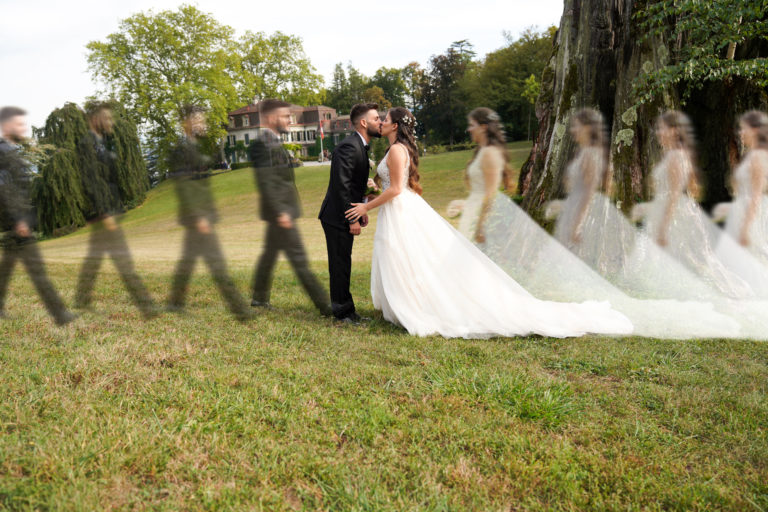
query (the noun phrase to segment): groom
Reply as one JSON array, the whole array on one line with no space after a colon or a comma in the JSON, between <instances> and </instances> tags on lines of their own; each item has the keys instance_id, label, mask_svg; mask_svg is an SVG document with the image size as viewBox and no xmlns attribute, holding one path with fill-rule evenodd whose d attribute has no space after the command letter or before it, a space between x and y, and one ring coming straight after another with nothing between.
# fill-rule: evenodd
<instances>
[{"instance_id":1,"label":"groom","mask_svg":"<svg viewBox=\"0 0 768 512\"><path fill-rule=\"evenodd\" d=\"M327 247L330 279L330 290L333 314L336 319L348 324L359 324L363 319L356 313L354 302L350 292L351 258L354 236L359 235L368 222L368 216L361 217L360 221L350 222L345 218L345 211L352 207L350 203L361 203L366 189L370 166L368 154L371 139L381 137L381 122L378 112L378 105L374 103L355 104L350 111L350 121L356 131L344 139L333 151L328 189L319 214L325 235Z\"/></svg>"}]
</instances>

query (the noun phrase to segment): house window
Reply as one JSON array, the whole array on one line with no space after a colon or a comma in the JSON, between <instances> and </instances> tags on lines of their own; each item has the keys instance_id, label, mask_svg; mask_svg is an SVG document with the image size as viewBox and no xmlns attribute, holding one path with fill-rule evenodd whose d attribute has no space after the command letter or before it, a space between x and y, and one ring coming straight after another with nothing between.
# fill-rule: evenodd
<instances>
[{"instance_id":1,"label":"house window","mask_svg":"<svg viewBox=\"0 0 768 512\"><path fill-rule=\"evenodd\" d=\"M244 141L246 146L249 145L250 141L249 139L249 135L247 132L244 136Z\"/></svg>"},{"instance_id":2,"label":"house window","mask_svg":"<svg viewBox=\"0 0 768 512\"><path fill-rule=\"evenodd\" d=\"M290 119L291 124L296 124L296 116L291 114Z\"/></svg>"},{"instance_id":3,"label":"house window","mask_svg":"<svg viewBox=\"0 0 768 512\"><path fill-rule=\"evenodd\" d=\"M235 122L234 117L229 117L229 127L231 128L235 126Z\"/></svg>"},{"instance_id":4,"label":"house window","mask_svg":"<svg viewBox=\"0 0 768 512\"><path fill-rule=\"evenodd\" d=\"M243 116L243 126L249 126L249 117L250 116L247 115Z\"/></svg>"}]
</instances>

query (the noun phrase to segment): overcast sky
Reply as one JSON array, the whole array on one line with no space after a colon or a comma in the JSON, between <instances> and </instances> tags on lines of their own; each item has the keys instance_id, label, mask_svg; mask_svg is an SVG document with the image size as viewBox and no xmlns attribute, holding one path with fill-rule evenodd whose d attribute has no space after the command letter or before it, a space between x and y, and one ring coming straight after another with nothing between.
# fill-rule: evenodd
<instances>
[{"instance_id":1,"label":"overcast sky","mask_svg":"<svg viewBox=\"0 0 768 512\"><path fill-rule=\"evenodd\" d=\"M329 1L202 0L191 3L236 30L238 37L246 30L272 32L278 30L303 37L305 50L318 72L330 79L336 62L350 62L368 76L381 66L401 67L414 60L424 65L431 55L442 53L454 41L467 38L480 56L504 45L503 30L516 36L526 28L532 26L542 30L550 25L558 25L563 7L563 0L479 0L475 1L393 0L375 3L343 0ZM84 0L0 0L0 105L14 104L29 110L31 124L41 126L50 111L68 101L80 102L98 89L87 70L85 45L91 40L101 40L118 29L119 21L139 11L173 9L184 3L176 0L126 0L121 2Z\"/></svg>"}]
</instances>

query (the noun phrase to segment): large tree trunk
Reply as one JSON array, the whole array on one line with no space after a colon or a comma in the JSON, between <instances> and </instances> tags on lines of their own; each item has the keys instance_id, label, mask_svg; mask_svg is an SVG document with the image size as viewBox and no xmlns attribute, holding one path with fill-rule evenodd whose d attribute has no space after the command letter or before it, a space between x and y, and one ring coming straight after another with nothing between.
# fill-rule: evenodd
<instances>
[{"instance_id":1,"label":"large tree trunk","mask_svg":"<svg viewBox=\"0 0 768 512\"><path fill-rule=\"evenodd\" d=\"M540 127L532 151L520 174L518 189L524 196L523 207L537 217L544 202L563 195L562 179L567 163L575 154L576 147L568 131L570 116L579 108L592 107L603 112L610 135L615 192L622 208L628 210L632 204L649 197L648 177L653 164L658 161L661 150L654 138L655 118L666 109L683 109L689 113L700 138L698 158L705 191L705 207L728 198L727 176L738 155L734 121L744 109L765 107L765 92L741 82L713 83L695 91L682 108L677 90L667 90L653 101L636 108L632 90L635 79L641 74L667 64L671 52L663 39L642 43L632 14L645 3L628 0L565 0L564 11L554 45L552 57L542 76L542 88L535 108Z\"/></svg>"}]
</instances>

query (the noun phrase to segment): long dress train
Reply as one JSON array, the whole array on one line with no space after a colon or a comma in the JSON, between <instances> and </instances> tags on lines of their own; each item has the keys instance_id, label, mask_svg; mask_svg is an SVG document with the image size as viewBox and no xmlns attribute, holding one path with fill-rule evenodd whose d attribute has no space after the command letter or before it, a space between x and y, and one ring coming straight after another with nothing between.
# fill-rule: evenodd
<instances>
[{"instance_id":1,"label":"long dress train","mask_svg":"<svg viewBox=\"0 0 768 512\"><path fill-rule=\"evenodd\" d=\"M612 307L626 315L633 322L635 334L649 337L683 339L698 337L731 337L739 335L739 326L733 319L715 312L711 304L672 300L640 300L627 295L607 281L544 230L509 198L499 192L494 200L484 226L485 242L478 245L487 255L537 298L562 301L579 301L587 298L609 301ZM479 164L482 155L478 155L468 169L470 184L470 194L465 203L459 230L473 240L485 193L485 176ZM634 234L630 231L614 231L599 242L615 247L613 253L621 256L620 245L634 239ZM577 208L573 205L581 201L581 197L573 197L573 204L565 204L563 209L566 226L561 226L556 231L569 240ZM601 263L609 268L619 268L623 262L605 261ZM604 201L598 201L594 206L606 208Z\"/></svg>"}]
</instances>

